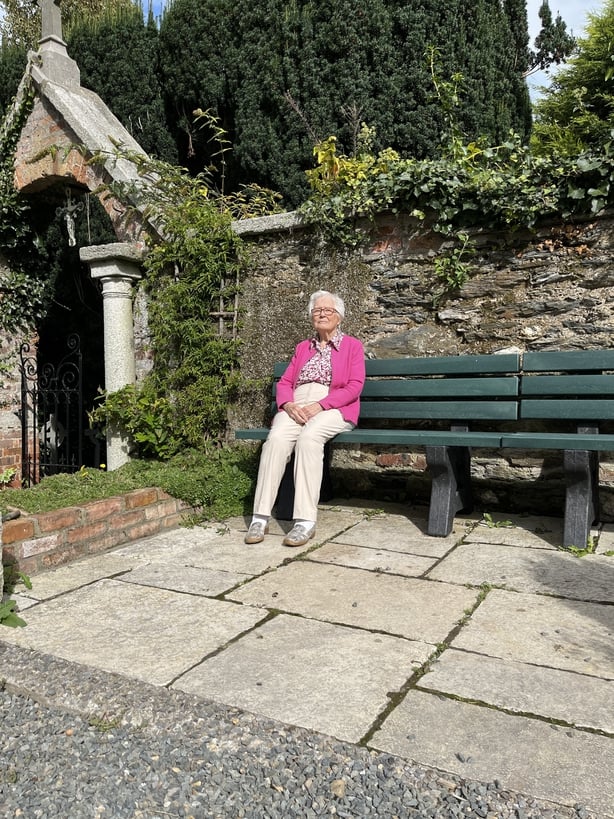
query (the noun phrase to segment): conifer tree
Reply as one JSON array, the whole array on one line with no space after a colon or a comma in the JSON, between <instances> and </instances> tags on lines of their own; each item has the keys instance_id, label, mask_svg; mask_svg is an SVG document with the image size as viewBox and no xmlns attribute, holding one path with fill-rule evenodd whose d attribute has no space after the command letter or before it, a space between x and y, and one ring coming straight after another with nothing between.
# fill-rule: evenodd
<instances>
[{"instance_id":1,"label":"conifer tree","mask_svg":"<svg viewBox=\"0 0 614 819\"><path fill-rule=\"evenodd\" d=\"M151 11L146 22L139 6L129 5L110 9L97 17L69 25L66 35L68 51L80 68L82 85L96 92L146 152L171 162L177 160L176 146L167 126L162 91L157 73L158 59L157 47L158 31Z\"/></svg>"},{"instance_id":2,"label":"conifer tree","mask_svg":"<svg viewBox=\"0 0 614 819\"><path fill-rule=\"evenodd\" d=\"M4 117L8 110L11 104L27 65L27 51L25 46L7 43L0 48L0 119Z\"/></svg>"},{"instance_id":3,"label":"conifer tree","mask_svg":"<svg viewBox=\"0 0 614 819\"><path fill-rule=\"evenodd\" d=\"M236 3L232 0L175 0L162 15L159 35L160 79L165 93L168 121L178 147L180 163L197 173L213 165L218 147L210 141L211 134L195 126L194 110L210 110L218 119L220 124L234 145L235 137L235 107L236 73L237 69L235 52L236 32L240 22Z\"/></svg>"}]
</instances>

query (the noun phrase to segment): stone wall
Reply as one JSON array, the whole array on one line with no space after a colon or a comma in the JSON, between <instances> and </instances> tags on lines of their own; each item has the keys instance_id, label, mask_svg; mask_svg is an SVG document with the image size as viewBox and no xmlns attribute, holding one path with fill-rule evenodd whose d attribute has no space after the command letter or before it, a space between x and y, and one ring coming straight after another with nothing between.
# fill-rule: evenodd
<instances>
[{"instance_id":1,"label":"stone wall","mask_svg":"<svg viewBox=\"0 0 614 819\"><path fill-rule=\"evenodd\" d=\"M305 307L310 293L321 287L337 291L346 299L347 317L343 329L362 338L369 357L456 355L466 353L491 353L504 350L566 350L611 347L614 328L614 219L612 214L572 225L542 224L537 230L510 234L472 231L477 250L472 259L472 274L460 291L442 294L442 283L435 274L434 259L450 247L443 238L406 217L386 217L364 228L369 241L357 250L330 249L286 215L278 226L273 216L239 227L252 249L254 268L243 285L242 370L264 384L245 394L232 415L232 426L260 425L266 420L270 401L270 375L273 362L287 359L295 343L311 330ZM560 453L505 453L476 451L473 466L479 502L485 509L501 508L562 513L563 491ZM423 453L393 448L379 453L368 447L334 448L333 475L339 492L377 498L426 500L428 491ZM614 515L614 463L602 456L601 474L603 515L609 519Z\"/></svg>"}]
</instances>

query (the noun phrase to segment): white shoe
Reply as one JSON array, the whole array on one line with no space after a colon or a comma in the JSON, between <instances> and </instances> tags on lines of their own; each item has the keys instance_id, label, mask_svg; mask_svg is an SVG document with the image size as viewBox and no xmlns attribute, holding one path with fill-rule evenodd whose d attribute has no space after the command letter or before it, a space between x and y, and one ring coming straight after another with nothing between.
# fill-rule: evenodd
<instances>
[{"instance_id":1,"label":"white shoe","mask_svg":"<svg viewBox=\"0 0 614 819\"><path fill-rule=\"evenodd\" d=\"M291 547L299 547L304 545L315 536L315 526L310 528L303 524L297 523L282 541L283 545Z\"/></svg>"},{"instance_id":2,"label":"white shoe","mask_svg":"<svg viewBox=\"0 0 614 819\"><path fill-rule=\"evenodd\" d=\"M255 521L251 523L243 541L247 544L256 544L262 542L266 534L268 534L269 529L268 524L263 521Z\"/></svg>"}]
</instances>

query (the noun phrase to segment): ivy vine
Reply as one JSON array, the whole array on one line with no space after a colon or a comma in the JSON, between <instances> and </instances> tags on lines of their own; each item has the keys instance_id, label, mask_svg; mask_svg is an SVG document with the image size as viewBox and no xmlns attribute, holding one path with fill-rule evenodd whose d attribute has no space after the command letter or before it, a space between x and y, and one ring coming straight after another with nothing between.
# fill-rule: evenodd
<instances>
[{"instance_id":1,"label":"ivy vine","mask_svg":"<svg viewBox=\"0 0 614 819\"><path fill-rule=\"evenodd\" d=\"M564 219L585 214L596 215L614 202L614 147L608 143L598 151L585 151L575 157L556 154L535 157L528 146L522 145L518 136L511 133L507 142L495 147L479 142L464 144L457 140L448 154L432 159L403 159L388 150L377 155L361 154L356 157L337 155L333 137L315 148L318 166L309 175L314 195L300 208L304 218L320 227L328 237L354 244L359 243L361 234L355 220L384 212L407 213L423 221L429 219L434 229L445 234L470 226L511 229L534 226L540 218L556 215Z\"/></svg>"},{"instance_id":2,"label":"ivy vine","mask_svg":"<svg viewBox=\"0 0 614 819\"><path fill-rule=\"evenodd\" d=\"M36 233L32 225L30 206L26 197L17 191L14 184L14 155L21 131L33 105L34 93L31 80L27 75L22 84L18 97L0 129L0 250L4 263L0 264L0 330L12 333L20 330L32 328L44 314L50 293L50 281L39 275L40 265L36 263L41 254Z\"/></svg>"}]
</instances>

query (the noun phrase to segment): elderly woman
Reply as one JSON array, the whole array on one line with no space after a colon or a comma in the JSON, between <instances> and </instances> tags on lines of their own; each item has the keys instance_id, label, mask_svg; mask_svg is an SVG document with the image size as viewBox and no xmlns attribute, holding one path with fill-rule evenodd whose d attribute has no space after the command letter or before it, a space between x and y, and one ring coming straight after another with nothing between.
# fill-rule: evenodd
<instances>
[{"instance_id":1,"label":"elderly woman","mask_svg":"<svg viewBox=\"0 0 614 819\"><path fill-rule=\"evenodd\" d=\"M285 546L296 547L304 545L314 536L323 466L324 444L339 433L356 425L359 414L359 398L365 379L365 363L362 342L342 332L340 326L345 314L344 302L339 296L323 289L311 294L308 310L315 332L312 337L299 343L287 368L277 385L276 399L278 410L262 450L254 502L253 517L245 538L245 544L261 543L268 531L268 522L287 463L295 452L294 474L295 492L293 516L295 525L282 541Z\"/></svg>"}]
</instances>

